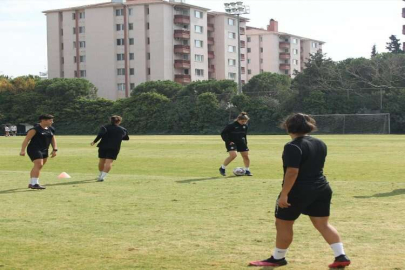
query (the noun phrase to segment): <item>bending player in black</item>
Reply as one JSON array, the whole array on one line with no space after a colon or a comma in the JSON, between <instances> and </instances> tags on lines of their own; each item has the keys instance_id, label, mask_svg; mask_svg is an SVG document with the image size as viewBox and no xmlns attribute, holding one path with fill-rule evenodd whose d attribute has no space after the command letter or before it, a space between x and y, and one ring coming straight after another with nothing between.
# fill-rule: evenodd
<instances>
[{"instance_id":1,"label":"bending player in black","mask_svg":"<svg viewBox=\"0 0 405 270\"><path fill-rule=\"evenodd\" d=\"M48 156L48 151L50 144L52 144L53 150L51 154L52 158L56 156L57 150L57 145L56 140L54 134L55 130L52 126L54 116L47 114L39 116L40 123L34 126L34 128L30 129L27 134L22 144L20 155L25 157L25 152L27 147L27 153L34 165L30 173L30 182L27 188L36 189L45 189L45 187L39 185L39 180L40 172L43 167L47 161Z\"/></svg>"},{"instance_id":2,"label":"bending player in black","mask_svg":"<svg viewBox=\"0 0 405 270\"><path fill-rule=\"evenodd\" d=\"M234 122L226 126L224 130L222 131L221 136L224 142L225 142L225 146L229 155L225 160L223 164L219 169L220 175L226 176L226 166L232 162L237 156L237 152L241 153L245 167L245 175L249 176L253 176L249 168L250 164L250 160L248 155L249 151L247 144L247 137L246 137L248 129L247 123L249 118L246 112L242 112L237 118Z\"/></svg>"},{"instance_id":3,"label":"bending player in black","mask_svg":"<svg viewBox=\"0 0 405 270\"><path fill-rule=\"evenodd\" d=\"M331 247L335 256L335 261L328 266L331 268L341 268L349 265L350 261L345 254L341 239L337 231L328 221L330 213L330 207L332 191L323 173L324 164L327 154L327 148L324 142L307 134L316 129L315 120L307 115L301 114L292 114L283 124L283 125L293 140L284 146L284 151L282 156L284 172L284 178L281 192L276 203L276 208L275 212L277 236L276 237L276 247L272 255L269 259L262 261L251 262L250 265L255 266L270 266L274 267L288 264L285 258L288 248L292 242L293 238L293 228L294 222L301 214L308 215L315 228L318 230Z\"/></svg>"},{"instance_id":4,"label":"bending player in black","mask_svg":"<svg viewBox=\"0 0 405 270\"><path fill-rule=\"evenodd\" d=\"M111 124L104 126L102 126L96 138L91 144L92 146L98 142L101 138L101 142L96 146L99 148L98 152L99 162L99 166L98 164L100 175L99 173L98 181L103 182L111 169L113 161L116 160L120 150L122 140L129 140L128 133L126 129L120 126L120 124L122 121L122 117L114 115L110 118Z\"/></svg>"}]
</instances>

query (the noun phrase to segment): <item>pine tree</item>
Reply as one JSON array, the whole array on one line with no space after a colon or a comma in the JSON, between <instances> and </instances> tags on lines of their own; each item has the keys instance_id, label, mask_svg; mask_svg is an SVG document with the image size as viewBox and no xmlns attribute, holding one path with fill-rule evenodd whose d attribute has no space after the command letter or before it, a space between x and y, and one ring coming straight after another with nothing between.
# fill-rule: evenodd
<instances>
[{"instance_id":1,"label":"pine tree","mask_svg":"<svg viewBox=\"0 0 405 270\"><path fill-rule=\"evenodd\" d=\"M378 54L375 43L372 48L371 57L374 57Z\"/></svg>"},{"instance_id":2,"label":"pine tree","mask_svg":"<svg viewBox=\"0 0 405 270\"><path fill-rule=\"evenodd\" d=\"M401 44L399 39L394 35L392 35L388 38L390 38L390 42L385 43L387 44L386 49L388 49L388 51L395 54L400 54L405 52L401 49Z\"/></svg>"}]
</instances>

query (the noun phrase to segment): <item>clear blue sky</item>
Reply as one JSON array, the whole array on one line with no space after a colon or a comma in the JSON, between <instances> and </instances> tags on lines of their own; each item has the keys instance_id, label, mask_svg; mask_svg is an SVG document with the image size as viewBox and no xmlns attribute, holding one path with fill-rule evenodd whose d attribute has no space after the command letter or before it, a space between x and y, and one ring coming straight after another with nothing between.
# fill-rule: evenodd
<instances>
[{"instance_id":1,"label":"clear blue sky","mask_svg":"<svg viewBox=\"0 0 405 270\"><path fill-rule=\"evenodd\" d=\"M273 18L279 21L279 31L286 32L325 41L324 51L334 60L341 60L351 57L369 57L372 45L376 43L378 52L385 51L385 45L390 35L394 34L404 42L405 36L402 35L402 26L405 22L401 15L401 10L405 6L405 2L400 0L251 0L243 2L251 7L251 14L247 16L252 20L249 25L257 27L265 27L268 23L269 19ZM41 12L45 10L104 2L109 2L105 0L0 0L0 74L15 76L38 73L47 69L46 38L46 18ZM210 0L188 0L187 3L203 6L216 11L223 11L223 3L232 1Z\"/></svg>"}]
</instances>

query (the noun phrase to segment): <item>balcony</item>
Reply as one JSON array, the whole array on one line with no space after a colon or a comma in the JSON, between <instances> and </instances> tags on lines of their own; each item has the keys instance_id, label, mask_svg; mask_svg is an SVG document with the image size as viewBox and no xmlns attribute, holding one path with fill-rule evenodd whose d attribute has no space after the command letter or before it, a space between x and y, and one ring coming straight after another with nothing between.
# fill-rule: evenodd
<instances>
[{"instance_id":1,"label":"balcony","mask_svg":"<svg viewBox=\"0 0 405 270\"><path fill-rule=\"evenodd\" d=\"M174 65L175 68L182 69L187 69L191 68L191 62L188 60L175 60Z\"/></svg>"},{"instance_id":2,"label":"balcony","mask_svg":"<svg viewBox=\"0 0 405 270\"><path fill-rule=\"evenodd\" d=\"M290 43L288 42L280 42L279 44L279 48L284 49L290 48Z\"/></svg>"},{"instance_id":3,"label":"balcony","mask_svg":"<svg viewBox=\"0 0 405 270\"><path fill-rule=\"evenodd\" d=\"M402 33L405 35L405 25L403 25Z\"/></svg>"},{"instance_id":4,"label":"balcony","mask_svg":"<svg viewBox=\"0 0 405 270\"><path fill-rule=\"evenodd\" d=\"M282 70L290 70L290 64L280 64L280 65L279 69Z\"/></svg>"},{"instance_id":5,"label":"balcony","mask_svg":"<svg viewBox=\"0 0 405 270\"><path fill-rule=\"evenodd\" d=\"M245 55L243 54L240 55L240 60L243 61L245 61Z\"/></svg>"},{"instance_id":6,"label":"balcony","mask_svg":"<svg viewBox=\"0 0 405 270\"><path fill-rule=\"evenodd\" d=\"M243 67L241 67L241 74L245 74L245 68Z\"/></svg>"},{"instance_id":7,"label":"balcony","mask_svg":"<svg viewBox=\"0 0 405 270\"><path fill-rule=\"evenodd\" d=\"M190 31L186 30L174 30L174 38L186 39L190 39Z\"/></svg>"},{"instance_id":8,"label":"balcony","mask_svg":"<svg viewBox=\"0 0 405 270\"><path fill-rule=\"evenodd\" d=\"M186 84L191 82L191 75L181 74L176 74L175 77L175 82L182 84Z\"/></svg>"},{"instance_id":9,"label":"balcony","mask_svg":"<svg viewBox=\"0 0 405 270\"><path fill-rule=\"evenodd\" d=\"M174 18L174 23L177 24L190 24L190 16L184 15L175 15Z\"/></svg>"},{"instance_id":10,"label":"balcony","mask_svg":"<svg viewBox=\"0 0 405 270\"><path fill-rule=\"evenodd\" d=\"M208 58L211 59L215 58L215 53L213 51L209 51L208 54Z\"/></svg>"},{"instance_id":11,"label":"balcony","mask_svg":"<svg viewBox=\"0 0 405 270\"><path fill-rule=\"evenodd\" d=\"M405 8L403 8L402 11L402 17L405 18Z\"/></svg>"},{"instance_id":12,"label":"balcony","mask_svg":"<svg viewBox=\"0 0 405 270\"><path fill-rule=\"evenodd\" d=\"M241 27L240 28L240 35L245 35L245 28Z\"/></svg>"},{"instance_id":13,"label":"balcony","mask_svg":"<svg viewBox=\"0 0 405 270\"><path fill-rule=\"evenodd\" d=\"M215 73L215 65L210 65L209 68L208 72L209 70L209 73Z\"/></svg>"},{"instance_id":14,"label":"balcony","mask_svg":"<svg viewBox=\"0 0 405 270\"><path fill-rule=\"evenodd\" d=\"M215 41L213 37L208 37L207 41L208 45L214 45L215 43Z\"/></svg>"},{"instance_id":15,"label":"balcony","mask_svg":"<svg viewBox=\"0 0 405 270\"><path fill-rule=\"evenodd\" d=\"M245 41L241 41L240 46L241 48L245 48L246 46L246 42Z\"/></svg>"},{"instance_id":16,"label":"balcony","mask_svg":"<svg viewBox=\"0 0 405 270\"><path fill-rule=\"evenodd\" d=\"M174 51L175 53L186 54L190 54L190 46L184 45L174 45Z\"/></svg>"},{"instance_id":17,"label":"balcony","mask_svg":"<svg viewBox=\"0 0 405 270\"><path fill-rule=\"evenodd\" d=\"M290 59L291 57L290 53L280 53L279 55L279 59L286 60Z\"/></svg>"},{"instance_id":18,"label":"balcony","mask_svg":"<svg viewBox=\"0 0 405 270\"><path fill-rule=\"evenodd\" d=\"M207 27L207 31L214 32L215 30L214 24L208 24Z\"/></svg>"}]
</instances>

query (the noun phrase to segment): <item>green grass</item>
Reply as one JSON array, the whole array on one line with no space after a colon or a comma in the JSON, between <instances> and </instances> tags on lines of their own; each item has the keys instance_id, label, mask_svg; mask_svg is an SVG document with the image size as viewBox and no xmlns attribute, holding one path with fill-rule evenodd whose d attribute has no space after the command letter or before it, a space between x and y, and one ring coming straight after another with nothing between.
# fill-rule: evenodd
<instances>
[{"instance_id":1,"label":"green grass","mask_svg":"<svg viewBox=\"0 0 405 270\"><path fill-rule=\"evenodd\" d=\"M97 174L97 149L89 145L93 136L58 136L58 156L47 163L39 180L48 187L45 191L27 190L28 173L32 165L27 157L18 157L22 137L0 138L1 159L0 164L0 269L246 269L249 261L268 258L274 246L274 204L281 186L282 167L281 154L284 144L290 139L286 136L249 136L253 177L218 177L217 169L227 155L219 136L132 136L130 142L124 142L122 150L106 182L98 183L94 180ZM405 269L405 211L405 135L366 136L320 136L328 145L328 156L325 171L334 191L331 222L341 232L347 253L352 260L351 269ZM295 224L295 238L288 255L289 265L282 269L326 269L333 258L331 250L312 226L306 216L302 216ZM58 174L65 171L71 175L72 179L57 179ZM239 157L230 167L242 166L242 161Z\"/></svg>"}]
</instances>

